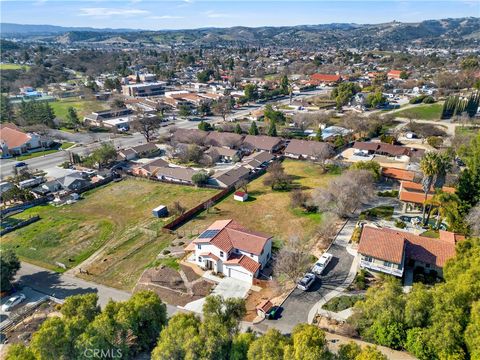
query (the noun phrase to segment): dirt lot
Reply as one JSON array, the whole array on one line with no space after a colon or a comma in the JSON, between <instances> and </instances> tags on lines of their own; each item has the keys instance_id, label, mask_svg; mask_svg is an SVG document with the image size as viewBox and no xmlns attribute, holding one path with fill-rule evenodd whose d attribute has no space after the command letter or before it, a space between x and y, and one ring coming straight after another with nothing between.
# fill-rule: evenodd
<instances>
[{"instance_id":1,"label":"dirt lot","mask_svg":"<svg viewBox=\"0 0 480 360\"><path fill-rule=\"evenodd\" d=\"M139 179L127 179L117 183L112 183L84 194L83 199L74 204L58 207L49 205L35 207L15 216L25 218L37 214L41 217L40 221L6 235L1 240L1 248L13 247L22 260L58 271L65 271L57 266L56 262L64 263L69 270L91 257L92 261L88 261L80 266L91 274L86 279L125 289L131 289L147 265L155 259L158 254L174 240L174 236L161 232L161 228L168 219L157 219L152 216L151 210L160 204L170 206L178 199L185 208L190 208L216 194L216 190L168 184Z\"/></svg>"},{"instance_id":2,"label":"dirt lot","mask_svg":"<svg viewBox=\"0 0 480 360\"><path fill-rule=\"evenodd\" d=\"M251 290L246 300L246 306L247 312L243 320L251 322L257 317L256 306L264 300L271 300L281 294L281 290L274 281L263 281L258 280L258 286L261 287L261 291L255 291Z\"/></svg>"},{"instance_id":3,"label":"dirt lot","mask_svg":"<svg viewBox=\"0 0 480 360\"><path fill-rule=\"evenodd\" d=\"M197 234L201 232L217 219L234 219L249 229L263 232L273 236L277 239L284 240L291 234L299 234L303 236L311 236L321 220L321 214L315 213L304 214L300 209L291 209L290 204L290 191L273 191L263 184L265 174L248 185L249 200L245 202L238 202L233 199L233 195L229 196L215 206L209 213L205 211L179 229L179 234ZM310 192L317 187L325 186L335 174L324 174L319 166L306 161L287 160L283 162L286 173L292 176L294 180L294 186Z\"/></svg>"},{"instance_id":4,"label":"dirt lot","mask_svg":"<svg viewBox=\"0 0 480 360\"><path fill-rule=\"evenodd\" d=\"M180 265L180 270L178 271L172 268L166 266L162 266L145 270L140 279L135 287L134 291L147 290L151 290L157 293L163 301L169 304L177 306L183 306L190 302L204 297L209 295L214 283L204 280L189 267L184 265Z\"/></svg>"}]
</instances>

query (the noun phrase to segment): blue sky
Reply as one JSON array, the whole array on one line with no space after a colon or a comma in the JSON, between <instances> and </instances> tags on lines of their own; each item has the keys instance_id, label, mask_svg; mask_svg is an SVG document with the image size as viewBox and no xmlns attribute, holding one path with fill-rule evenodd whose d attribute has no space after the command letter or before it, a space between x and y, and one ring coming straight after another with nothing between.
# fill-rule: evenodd
<instances>
[{"instance_id":1,"label":"blue sky","mask_svg":"<svg viewBox=\"0 0 480 360\"><path fill-rule=\"evenodd\" d=\"M229 27L238 25L254 27L268 25L272 26L331 23L380 23L395 20L405 22L445 18L449 17L480 16L480 0L424 1L420 0L354 1L235 1L228 0L220 1L185 0L169 1L128 0L124 1L92 0L80 1L38 0L32 1L14 0L10 1L0 0L2 22L26 24L47 24L65 26L76 26L149 29L155 30L164 29L177 29L211 27Z\"/></svg>"}]
</instances>

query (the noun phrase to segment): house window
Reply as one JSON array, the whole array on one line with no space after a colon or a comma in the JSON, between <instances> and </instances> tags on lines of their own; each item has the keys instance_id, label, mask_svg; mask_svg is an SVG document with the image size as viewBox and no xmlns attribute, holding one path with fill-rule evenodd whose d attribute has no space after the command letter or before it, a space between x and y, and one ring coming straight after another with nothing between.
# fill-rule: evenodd
<instances>
[{"instance_id":1,"label":"house window","mask_svg":"<svg viewBox=\"0 0 480 360\"><path fill-rule=\"evenodd\" d=\"M200 255L198 258L198 262L201 262L202 261L202 257Z\"/></svg>"},{"instance_id":2,"label":"house window","mask_svg":"<svg viewBox=\"0 0 480 360\"><path fill-rule=\"evenodd\" d=\"M384 261L383 264L385 267L391 267L392 265L390 262L386 261Z\"/></svg>"},{"instance_id":3,"label":"house window","mask_svg":"<svg viewBox=\"0 0 480 360\"><path fill-rule=\"evenodd\" d=\"M367 262L373 262L373 258L368 256L367 256L363 259Z\"/></svg>"},{"instance_id":4,"label":"house window","mask_svg":"<svg viewBox=\"0 0 480 360\"><path fill-rule=\"evenodd\" d=\"M201 245L199 243L197 246L197 249L201 249Z\"/></svg>"},{"instance_id":5,"label":"house window","mask_svg":"<svg viewBox=\"0 0 480 360\"><path fill-rule=\"evenodd\" d=\"M224 252L222 251L220 251L220 257L224 257Z\"/></svg>"}]
</instances>

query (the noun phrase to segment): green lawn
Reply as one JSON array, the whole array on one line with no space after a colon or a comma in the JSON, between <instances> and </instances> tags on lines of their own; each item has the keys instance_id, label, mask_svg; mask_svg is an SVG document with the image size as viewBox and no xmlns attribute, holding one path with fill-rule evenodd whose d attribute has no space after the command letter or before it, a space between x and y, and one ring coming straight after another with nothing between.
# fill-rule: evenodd
<instances>
[{"instance_id":1,"label":"green lawn","mask_svg":"<svg viewBox=\"0 0 480 360\"><path fill-rule=\"evenodd\" d=\"M410 117L414 119L433 120L440 120L442 112L443 104L441 103L435 103L433 104L422 104L416 105L410 108L399 111L395 113L395 116L400 117Z\"/></svg>"},{"instance_id":2,"label":"green lawn","mask_svg":"<svg viewBox=\"0 0 480 360\"><path fill-rule=\"evenodd\" d=\"M322 219L322 215L318 213L307 213L299 208L292 209L290 205L290 191L274 191L263 183L265 174L248 184L249 201L240 202L233 200L233 194L228 196L212 208L209 213L205 211L179 229L187 233L199 233L216 220L223 219L234 219L249 229L262 232L273 236L280 241L284 241L291 235L297 235L307 237L314 236L315 231ZM325 186L337 174L324 174L319 166L306 161L291 160L287 159L283 162L286 173L292 176L294 180L294 185L308 192L312 192L314 188Z\"/></svg>"},{"instance_id":3,"label":"green lawn","mask_svg":"<svg viewBox=\"0 0 480 360\"><path fill-rule=\"evenodd\" d=\"M24 69L28 70L30 68L28 65L12 64L0 64L0 70L17 70Z\"/></svg>"},{"instance_id":4,"label":"green lawn","mask_svg":"<svg viewBox=\"0 0 480 360\"><path fill-rule=\"evenodd\" d=\"M70 148L71 147L75 145L75 143L71 142L64 142L62 143L60 148L65 150Z\"/></svg>"},{"instance_id":5,"label":"green lawn","mask_svg":"<svg viewBox=\"0 0 480 360\"><path fill-rule=\"evenodd\" d=\"M394 211L394 207L392 206L379 206L374 208L364 211L359 215L363 218L378 218L383 219L390 220L392 216Z\"/></svg>"},{"instance_id":6,"label":"green lawn","mask_svg":"<svg viewBox=\"0 0 480 360\"><path fill-rule=\"evenodd\" d=\"M151 210L161 204L170 206L178 199L184 207L191 208L215 194L217 190L161 183L140 179L128 179L117 183L112 183L83 194L84 198L74 204L57 207L51 205L39 206L27 210L14 216L19 219L39 214L42 220L3 236L0 243L2 248L13 248L22 260L58 271L64 271L55 264L59 262L71 268L81 263L99 250L97 261L87 262L82 268L88 270L90 274L87 279L124 289L131 289L146 266L151 263L162 250L172 242L174 236L160 231L166 220L152 217Z\"/></svg>"},{"instance_id":7,"label":"green lawn","mask_svg":"<svg viewBox=\"0 0 480 360\"><path fill-rule=\"evenodd\" d=\"M474 136L480 132L480 127L462 126L457 126L455 129L455 133L456 135L467 136Z\"/></svg>"},{"instance_id":8,"label":"green lawn","mask_svg":"<svg viewBox=\"0 0 480 360\"><path fill-rule=\"evenodd\" d=\"M33 158L39 157L57 152L60 150L55 149L51 149L49 150L41 151L28 154L20 156L17 157L16 160L21 161Z\"/></svg>"},{"instance_id":9,"label":"green lawn","mask_svg":"<svg viewBox=\"0 0 480 360\"><path fill-rule=\"evenodd\" d=\"M70 98L68 99L63 99L50 103L57 117L63 120L65 120L67 116L69 107L75 108L80 119L82 120L84 116L94 111L103 110L109 107L105 102L101 102L94 100L80 100L76 98Z\"/></svg>"}]
</instances>

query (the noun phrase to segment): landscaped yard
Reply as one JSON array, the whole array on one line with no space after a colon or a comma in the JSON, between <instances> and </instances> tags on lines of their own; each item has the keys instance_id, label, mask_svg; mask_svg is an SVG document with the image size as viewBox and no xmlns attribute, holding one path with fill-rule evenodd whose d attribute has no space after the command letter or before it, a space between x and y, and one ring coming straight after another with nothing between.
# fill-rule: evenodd
<instances>
[{"instance_id":1,"label":"landscaped yard","mask_svg":"<svg viewBox=\"0 0 480 360\"><path fill-rule=\"evenodd\" d=\"M190 208L214 195L216 190L161 183L140 179L128 179L117 183L112 183L83 194L84 198L75 204L56 207L50 205L34 207L14 217L18 219L38 214L42 218L37 222L8 234L1 238L1 248L13 247L22 260L59 271L64 271L55 262L59 262L71 268L81 263L95 253L93 261L88 260L80 266L91 274L85 278L120 288L131 289L147 265L154 261L157 255L174 240L174 236L160 231L165 221L152 217L151 210L161 204L170 206L178 199L185 208Z\"/></svg>"},{"instance_id":2,"label":"landscaped yard","mask_svg":"<svg viewBox=\"0 0 480 360\"><path fill-rule=\"evenodd\" d=\"M16 160L21 161L33 158L39 157L53 153L60 151L56 149L50 149L48 150L34 152L24 155L16 157Z\"/></svg>"},{"instance_id":3,"label":"landscaped yard","mask_svg":"<svg viewBox=\"0 0 480 360\"><path fill-rule=\"evenodd\" d=\"M390 220L392 216L394 211L394 207L392 206L379 206L374 208L364 211L360 214L360 218L363 219L367 218L370 219L375 218L379 218L383 219Z\"/></svg>"},{"instance_id":4,"label":"landscaped yard","mask_svg":"<svg viewBox=\"0 0 480 360\"><path fill-rule=\"evenodd\" d=\"M442 112L443 104L441 103L436 103L432 104L423 104L417 105L397 112L394 114L398 117L410 117L414 119L433 120L440 120Z\"/></svg>"},{"instance_id":5,"label":"landscaped yard","mask_svg":"<svg viewBox=\"0 0 480 360\"><path fill-rule=\"evenodd\" d=\"M250 230L262 232L271 235L280 240L285 240L291 235L312 236L321 220L322 216L318 213L305 213L299 209L291 209L290 204L290 191L273 191L270 187L263 184L265 174L248 184L249 200L243 203L234 200L232 194L212 208L209 213L203 212L180 228L180 232L184 231L188 234L201 232L217 219L234 219ZM317 165L307 162L287 159L283 163L286 173L293 177L295 185L307 191L311 191L317 187L324 186L336 175L330 174L323 174L321 168Z\"/></svg>"},{"instance_id":6,"label":"landscaped yard","mask_svg":"<svg viewBox=\"0 0 480 360\"><path fill-rule=\"evenodd\" d=\"M345 310L354 306L357 301L365 299L363 295L352 295L350 296L346 295L342 295L344 296L340 296L333 298L323 305L322 308L329 311L335 312L339 312Z\"/></svg>"},{"instance_id":7,"label":"landscaped yard","mask_svg":"<svg viewBox=\"0 0 480 360\"><path fill-rule=\"evenodd\" d=\"M56 117L65 120L67 116L69 107L75 108L81 121L84 116L94 111L104 110L108 107L107 103L93 100L80 100L76 98L70 98L68 99L64 99L50 103L55 113Z\"/></svg>"},{"instance_id":8,"label":"landscaped yard","mask_svg":"<svg viewBox=\"0 0 480 360\"><path fill-rule=\"evenodd\" d=\"M28 65L24 65L8 63L6 64L0 64L0 70L19 70L24 68L28 70L29 68L29 66Z\"/></svg>"}]
</instances>

